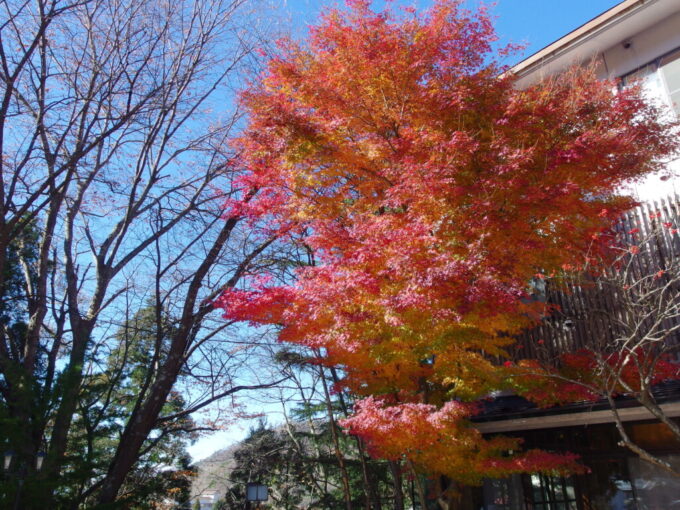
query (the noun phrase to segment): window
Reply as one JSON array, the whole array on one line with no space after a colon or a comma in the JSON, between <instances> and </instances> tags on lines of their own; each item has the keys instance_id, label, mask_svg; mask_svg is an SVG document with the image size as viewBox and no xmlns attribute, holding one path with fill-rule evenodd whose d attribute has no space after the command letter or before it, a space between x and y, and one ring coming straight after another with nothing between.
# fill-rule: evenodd
<instances>
[{"instance_id":1,"label":"window","mask_svg":"<svg viewBox=\"0 0 680 510\"><path fill-rule=\"evenodd\" d=\"M588 460L587 465L593 471L582 478L582 484L578 487L584 503L583 508L590 510L644 510L637 507L632 483L628 471L626 457L622 455L613 455L609 456L600 456Z\"/></svg>"},{"instance_id":2,"label":"window","mask_svg":"<svg viewBox=\"0 0 680 510\"><path fill-rule=\"evenodd\" d=\"M574 484L572 478L554 477L547 476L540 474L532 474L527 477L527 495L528 503L527 508L534 510L577 510L576 496Z\"/></svg>"},{"instance_id":3,"label":"window","mask_svg":"<svg viewBox=\"0 0 680 510\"><path fill-rule=\"evenodd\" d=\"M680 510L680 479L652 464L632 456L629 460L629 465L638 502L638 509L643 510ZM680 469L680 455L660 455L661 459L666 461L676 470Z\"/></svg>"},{"instance_id":4,"label":"window","mask_svg":"<svg viewBox=\"0 0 680 510\"><path fill-rule=\"evenodd\" d=\"M676 115L680 117L680 50L676 50L671 53L659 58L652 62L622 77L622 84L624 87L638 80L641 82L642 88L648 98L660 100L672 107Z\"/></svg>"},{"instance_id":5,"label":"window","mask_svg":"<svg viewBox=\"0 0 680 510\"><path fill-rule=\"evenodd\" d=\"M484 510L577 510L576 493L573 478L553 477L539 474L523 475L517 475L502 479L485 480L483 489L484 503Z\"/></svg>"},{"instance_id":6,"label":"window","mask_svg":"<svg viewBox=\"0 0 680 510\"><path fill-rule=\"evenodd\" d=\"M483 491L484 501L484 510L524 510L521 477L520 475L512 475L514 476L502 479L488 479L484 481Z\"/></svg>"},{"instance_id":7,"label":"window","mask_svg":"<svg viewBox=\"0 0 680 510\"><path fill-rule=\"evenodd\" d=\"M660 66L660 71L665 87L665 91L670 101L669 101L677 115L680 116L680 51L677 51L661 59Z\"/></svg>"}]
</instances>

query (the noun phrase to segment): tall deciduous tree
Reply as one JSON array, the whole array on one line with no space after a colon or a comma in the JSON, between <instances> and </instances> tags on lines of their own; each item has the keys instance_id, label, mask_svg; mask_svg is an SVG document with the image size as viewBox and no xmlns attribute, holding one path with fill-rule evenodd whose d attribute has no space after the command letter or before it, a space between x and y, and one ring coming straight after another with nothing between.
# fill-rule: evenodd
<instances>
[{"instance_id":1,"label":"tall deciduous tree","mask_svg":"<svg viewBox=\"0 0 680 510\"><path fill-rule=\"evenodd\" d=\"M621 184L661 168L659 161L676 150L671 124L633 88L614 93L614 83L597 81L591 69L576 69L518 91L513 74L498 63L513 48L493 49L495 35L486 10L466 11L457 0L439 0L422 16L411 10L374 12L367 0L347 0L348 9L327 11L304 45L284 40L263 76L242 95L251 123L237 143L249 171L240 181L259 193L255 201L230 203L229 214L273 218L284 232L303 232L318 265L299 270L294 284L280 288L262 282L258 290L225 292L219 302L229 318L282 324L280 339L326 350L329 363L341 365L347 375L343 384L364 397L344 425L367 440L374 453L394 459L404 456L417 468L471 482L515 472L573 469L572 459L539 452L521 452L516 441L502 438L485 439L465 420L477 411L473 401L502 386L506 371L492 361L535 316L526 291L530 278L574 263L596 234L634 202L618 193Z\"/></svg>"},{"instance_id":2,"label":"tall deciduous tree","mask_svg":"<svg viewBox=\"0 0 680 510\"><path fill-rule=\"evenodd\" d=\"M133 0L11 0L0 3L0 289L3 300L15 295L21 318L12 318L3 304L0 326L0 410L13 421L0 430L0 444L16 452L5 477L4 503L24 508L75 507L86 499L110 505L143 455L151 433L181 423L190 414L257 381L242 381L239 371L247 351L229 342L228 324L209 326L212 299L226 287L236 285L246 271L255 271L272 242L236 217L222 221L222 201L240 192L233 181L240 171L233 163L235 153L225 143L239 117L238 108L215 110L215 104L228 105L236 73L255 63L251 56L257 33L256 0L179 1ZM126 415L117 417L114 429L120 432L107 465L79 489L64 486L72 477L72 455L79 416L96 417L96 409L78 413L122 339L113 333L151 301L156 325L145 366ZM172 411L167 404L177 390L186 389L184 405ZM37 452L47 452L41 472L34 470ZM94 420L97 425L101 434L111 423ZM181 374L185 386L175 384Z\"/></svg>"}]
</instances>

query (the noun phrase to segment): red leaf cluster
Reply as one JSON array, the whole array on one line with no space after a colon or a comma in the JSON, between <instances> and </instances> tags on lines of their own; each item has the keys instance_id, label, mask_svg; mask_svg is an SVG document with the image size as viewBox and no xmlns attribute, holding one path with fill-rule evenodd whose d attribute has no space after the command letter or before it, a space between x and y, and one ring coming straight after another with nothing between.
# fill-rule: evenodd
<instances>
[{"instance_id":1,"label":"red leaf cluster","mask_svg":"<svg viewBox=\"0 0 680 510\"><path fill-rule=\"evenodd\" d=\"M559 366L554 367L546 366L535 360L524 360L519 363L514 374L521 382L517 385L523 396L543 407L548 407L573 402L588 401L592 402L605 399L607 392L611 392L614 396L638 394L643 388L642 380L645 379L645 386L650 387L665 381L680 379L680 364L669 356L659 357L653 348L639 348L632 352L613 352L607 355L599 354L587 349L561 355Z\"/></svg>"}]
</instances>

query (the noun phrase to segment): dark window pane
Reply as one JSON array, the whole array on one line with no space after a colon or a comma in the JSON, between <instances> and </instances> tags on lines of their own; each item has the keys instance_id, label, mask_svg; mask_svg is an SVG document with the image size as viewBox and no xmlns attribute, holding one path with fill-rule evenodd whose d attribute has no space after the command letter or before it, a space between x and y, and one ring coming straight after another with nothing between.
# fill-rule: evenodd
<instances>
[{"instance_id":1,"label":"dark window pane","mask_svg":"<svg viewBox=\"0 0 680 510\"><path fill-rule=\"evenodd\" d=\"M502 479L488 479L484 481L483 487L483 491L484 510L524 510L523 502L524 498L521 483L521 478L518 474L514 476Z\"/></svg>"}]
</instances>

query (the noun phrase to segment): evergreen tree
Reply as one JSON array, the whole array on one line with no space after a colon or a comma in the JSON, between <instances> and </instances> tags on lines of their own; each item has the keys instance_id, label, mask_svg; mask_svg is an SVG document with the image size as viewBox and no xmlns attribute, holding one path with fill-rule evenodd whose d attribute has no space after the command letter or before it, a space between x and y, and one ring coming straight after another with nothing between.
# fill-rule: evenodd
<instances>
[{"instance_id":1,"label":"evergreen tree","mask_svg":"<svg viewBox=\"0 0 680 510\"><path fill-rule=\"evenodd\" d=\"M103 369L87 378L79 402L78 413L69 450L69 468L65 473L73 479L68 483L71 492L66 499L87 499L87 494L78 493L91 479L103 475L115 452L119 438L133 409L156 375L154 354L157 343L162 353L172 331L170 321L151 304L137 311L113 336L115 348L102 360ZM159 422L145 443L140 458L126 479L121 494L127 508L143 509L154 508L156 503L170 499L182 504L189 500L191 480L194 473L185 445L196 437L196 425L189 416ZM163 416L171 416L182 412L187 404L179 392L172 392L163 409Z\"/></svg>"}]
</instances>

